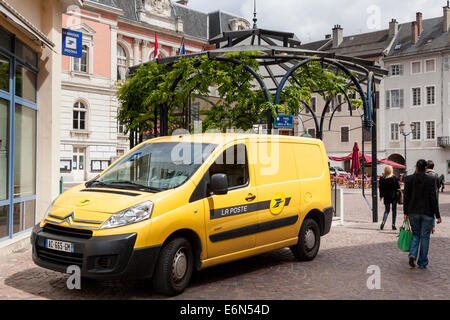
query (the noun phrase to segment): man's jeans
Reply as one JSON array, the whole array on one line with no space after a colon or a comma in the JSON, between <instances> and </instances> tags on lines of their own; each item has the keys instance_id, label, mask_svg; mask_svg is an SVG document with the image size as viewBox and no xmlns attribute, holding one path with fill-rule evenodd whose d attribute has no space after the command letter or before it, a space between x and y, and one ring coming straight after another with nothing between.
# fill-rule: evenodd
<instances>
[{"instance_id":1,"label":"man's jeans","mask_svg":"<svg viewBox=\"0 0 450 320\"><path fill-rule=\"evenodd\" d=\"M433 218L425 215L419 214L414 215L410 215L409 218L413 236L411 242L411 246L409 256L410 257L418 258L417 265L422 268L428 266L428 253L430 238L431 231L433 226ZM419 249L420 245L420 253L418 257Z\"/></svg>"}]
</instances>

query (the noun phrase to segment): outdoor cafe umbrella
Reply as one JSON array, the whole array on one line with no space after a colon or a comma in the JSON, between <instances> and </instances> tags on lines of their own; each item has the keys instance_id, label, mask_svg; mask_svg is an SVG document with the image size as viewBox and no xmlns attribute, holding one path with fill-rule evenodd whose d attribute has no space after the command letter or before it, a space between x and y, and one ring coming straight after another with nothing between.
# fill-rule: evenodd
<instances>
[{"instance_id":1,"label":"outdoor cafe umbrella","mask_svg":"<svg viewBox=\"0 0 450 320\"><path fill-rule=\"evenodd\" d=\"M352 162L351 167L350 174L357 176L359 175L360 171L360 165L359 148L357 142L354 143L354 144L352 156Z\"/></svg>"}]
</instances>

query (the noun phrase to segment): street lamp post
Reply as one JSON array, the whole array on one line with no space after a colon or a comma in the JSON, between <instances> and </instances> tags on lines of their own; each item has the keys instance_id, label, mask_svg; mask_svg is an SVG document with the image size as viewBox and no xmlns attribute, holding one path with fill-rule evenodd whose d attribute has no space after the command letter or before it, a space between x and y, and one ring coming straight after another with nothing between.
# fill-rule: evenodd
<instances>
[{"instance_id":1,"label":"street lamp post","mask_svg":"<svg viewBox=\"0 0 450 320\"><path fill-rule=\"evenodd\" d=\"M411 131L407 133L405 131L405 123L402 121L399 125L400 129L400 133L404 136L404 149L405 167L405 174L407 174L407 156L406 151L407 147L406 142L406 137L410 135L414 130L415 129L415 125L414 123L410 123Z\"/></svg>"}]
</instances>

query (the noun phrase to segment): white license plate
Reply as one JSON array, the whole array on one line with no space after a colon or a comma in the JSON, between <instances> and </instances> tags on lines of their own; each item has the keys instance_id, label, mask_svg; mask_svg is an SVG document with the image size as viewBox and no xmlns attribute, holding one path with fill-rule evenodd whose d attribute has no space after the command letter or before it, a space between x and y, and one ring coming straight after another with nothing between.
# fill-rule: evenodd
<instances>
[{"instance_id":1,"label":"white license plate","mask_svg":"<svg viewBox=\"0 0 450 320\"><path fill-rule=\"evenodd\" d=\"M49 249L66 252L72 252L74 251L74 247L72 243L61 241L54 240L50 239L45 239L45 247Z\"/></svg>"}]
</instances>

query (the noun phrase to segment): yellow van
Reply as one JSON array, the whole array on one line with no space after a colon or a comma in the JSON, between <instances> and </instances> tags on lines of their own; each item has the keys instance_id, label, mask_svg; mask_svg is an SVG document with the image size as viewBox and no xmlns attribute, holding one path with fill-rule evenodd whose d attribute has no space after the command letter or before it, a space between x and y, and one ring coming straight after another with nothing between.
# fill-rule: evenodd
<instances>
[{"instance_id":1,"label":"yellow van","mask_svg":"<svg viewBox=\"0 0 450 320\"><path fill-rule=\"evenodd\" d=\"M47 211L44 220L32 230L33 262L42 267L66 273L68 266L79 265L82 277L98 279L125 278L152 278L154 289L158 292L169 295L181 293L188 285L193 271L289 246L297 260L312 260L318 253L321 237L330 231L333 212L331 205L331 189L326 152L323 143L317 139L268 135L234 134L200 134L156 138L136 146L94 179L65 192L54 201Z\"/></svg>"}]
</instances>

